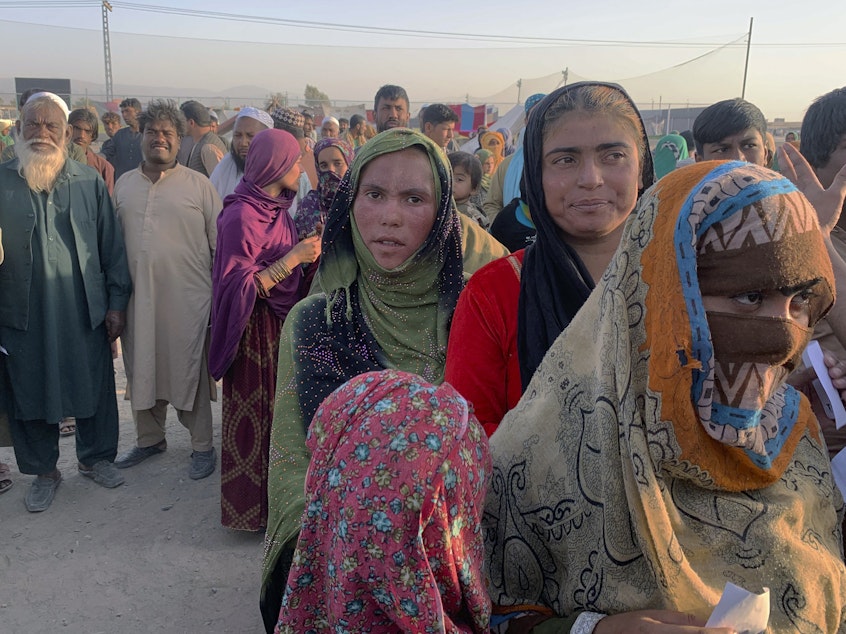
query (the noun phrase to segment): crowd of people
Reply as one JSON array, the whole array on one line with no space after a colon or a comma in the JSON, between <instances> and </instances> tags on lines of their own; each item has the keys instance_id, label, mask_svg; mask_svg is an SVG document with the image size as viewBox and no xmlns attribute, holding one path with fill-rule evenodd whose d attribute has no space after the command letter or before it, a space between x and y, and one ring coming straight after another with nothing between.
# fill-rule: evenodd
<instances>
[{"instance_id":1,"label":"crowd of people","mask_svg":"<svg viewBox=\"0 0 846 634\"><path fill-rule=\"evenodd\" d=\"M188 476L200 480L221 469L221 526L266 534L259 606L267 632L498 632L502 633L731 632L705 625L727 582L771 595L767 632L846 631L846 571L843 541L844 503L829 460L846 446L800 359L812 337L821 341L831 382L846 397L846 307L834 300L846 281L846 87L821 96L808 107L800 133L777 149L761 109L739 98L706 107L689 129L651 141L635 105L621 85L584 81L526 99L522 129L478 129L476 152L462 151L455 111L443 104L428 104L412 130L409 96L401 86L385 85L377 91L371 116L315 119L308 110L242 108L228 121L198 102L122 100L119 115L70 109L58 95L36 90L21 94L19 121L0 122L0 414L0 446L13 446L19 473L34 476L24 499L28 512L47 511L62 480L58 465L60 433L75 434L79 474L108 489L125 483L125 471L167 450L166 423L169 404L191 437ZM136 440L119 453L114 359L123 357ZM221 447L214 448L211 406L222 380ZM0 464L0 494L16 481L8 464ZM107 138L95 152L101 122Z\"/></svg>"}]
</instances>

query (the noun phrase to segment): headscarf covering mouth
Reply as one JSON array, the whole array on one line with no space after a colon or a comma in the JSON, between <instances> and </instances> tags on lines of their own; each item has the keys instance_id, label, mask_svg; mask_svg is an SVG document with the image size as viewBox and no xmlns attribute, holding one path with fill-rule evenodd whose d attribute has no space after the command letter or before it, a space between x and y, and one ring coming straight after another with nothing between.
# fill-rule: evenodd
<instances>
[{"instance_id":1,"label":"headscarf covering mouth","mask_svg":"<svg viewBox=\"0 0 846 634\"><path fill-rule=\"evenodd\" d=\"M321 151L329 147L336 147L341 153L348 167L351 165L355 157L355 152L351 145L345 140L338 138L324 138L317 142L314 147L313 151L316 170L319 176L322 172L319 165L319 155Z\"/></svg>"},{"instance_id":2,"label":"headscarf covering mouth","mask_svg":"<svg viewBox=\"0 0 846 634\"><path fill-rule=\"evenodd\" d=\"M689 321L685 334L666 326L662 335L676 342L691 342L670 353L670 358L689 358L693 369L691 397L702 426L710 437L726 445L743 449L751 461L761 469L771 470L799 415L799 394L784 381L812 336L812 326L828 312L834 301L834 277L813 207L789 180L766 168L743 162L713 162L707 164L713 168L691 187L679 210L673 239L681 294ZM796 288L815 281L810 302L808 327L790 319L704 310L703 294L729 297L751 291ZM676 193L663 185L693 173L686 167L685 175L674 173L654 186L659 200L666 190L668 198ZM648 282L653 268L647 265L643 278Z\"/></svg>"},{"instance_id":3,"label":"headscarf covering mouth","mask_svg":"<svg viewBox=\"0 0 846 634\"><path fill-rule=\"evenodd\" d=\"M689 155L687 146L687 142L684 137L679 134L670 134L664 136L657 142L653 156L656 178L660 179L675 169L678 161L687 159Z\"/></svg>"},{"instance_id":4,"label":"headscarf covering mouth","mask_svg":"<svg viewBox=\"0 0 846 634\"><path fill-rule=\"evenodd\" d=\"M504 157L505 145L505 140L503 136L500 132L492 131L485 131L480 137L479 142L481 147L490 151L494 156L497 162L497 166L501 162ZM499 152L492 150L488 144L491 139L497 139L499 142Z\"/></svg>"},{"instance_id":5,"label":"headscarf covering mouth","mask_svg":"<svg viewBox=\"0 0 846 634\"><path fill-rule=\"evenodd\" d=\"M846 597L838 507L843 505L832 476L823 436L808 401L784 383L758 412L734 407L729 416L715 416L715 364L702 292L715 282L768 290L794 280L831 279L831 269L813 208L785 178L765 168L747 163L709 161L678 168L644 193L626 225L618 250L582 309L547 352L524 397L490 438L495 470L485 511L490 589L493 601L504 606L540 603L561 615L584 609L584 575L567 575L569 570L591 570L591 579L616 579L620 583L595 585L589 608L608 613L657 606L708 616L722 593L727 578L756 591L767 578L776 595L796 600L772 602L768 631L796 631L798 623L813 623L819 631L838 631L844 620ZM697 280L703 257L712 252L718 262L745 251L735 262L733 279ZM728 378L741 393L755 373L737 363ZM556 521L544 509L591 509ZM761 258L769 247L779 263L775 268ZM754 346L772 343L756 332ZM762 275L774 280L759 287Z\"/></svg>"}]
</instances>

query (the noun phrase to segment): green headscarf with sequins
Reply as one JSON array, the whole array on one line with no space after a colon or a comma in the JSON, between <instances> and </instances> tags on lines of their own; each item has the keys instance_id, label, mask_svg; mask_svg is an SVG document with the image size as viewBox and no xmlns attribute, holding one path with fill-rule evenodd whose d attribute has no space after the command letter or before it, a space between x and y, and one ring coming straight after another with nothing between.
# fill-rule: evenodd
<instances>
[{"instance_id":1,"label":"green headscarf with sequins","mask_svg":"<svg viewBox=\"0 0 846 634\"><path fill-rule=\"evenodd\" d=\"M460 224L452 198L450 168L441 149L422 133L404 128L395 128L377 135L361 148L341 184L330 211L323 242L323 252L319 267L320 284L327 297L327 321L336 302L344 302L346 319L354 319L350 293L355 285L362 318L386 357L389 366L416 373L435 383L442 382L449 325L463 282L463 267ZM426 153L431 167L438 208L432 230L418 251L398 267L388 270L378 264L362 241L352 213L362 171L368 163L377 157L415 147Z\"/></svg>"}]
</instances>

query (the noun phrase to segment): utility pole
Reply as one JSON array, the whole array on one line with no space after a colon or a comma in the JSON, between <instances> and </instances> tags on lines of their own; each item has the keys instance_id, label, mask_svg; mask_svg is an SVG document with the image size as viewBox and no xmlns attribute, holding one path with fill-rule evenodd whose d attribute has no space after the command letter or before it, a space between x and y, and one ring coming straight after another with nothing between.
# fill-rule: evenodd
<instances>
[{"instance_id":1,"label":"utility pole","mask_svg":"<svg viewBox=\"0 0 846 634\"><path fill-rule=\"evenodd\" d=\"M753 19L755 18L750 18L749 33L748 31L747 44L746 57L744 69L743 82L741 98L745 98L745 92L747 79L748 67L750 53L752 33Z\"/></svg>"},{"instance_id":2,"label":"utility pole","mask_svg":"<svg viewBox=\"0 0 846 634\"><path fill-rule=\"evenodd\" d=\"M113 98L112 64L111 59L108 13L112 11L112 7L107 0L102 0L102 19L103 39L104 51L105 73L105 78L106 98L107 102L111 102Z\"/></svg>"}]
</instances>

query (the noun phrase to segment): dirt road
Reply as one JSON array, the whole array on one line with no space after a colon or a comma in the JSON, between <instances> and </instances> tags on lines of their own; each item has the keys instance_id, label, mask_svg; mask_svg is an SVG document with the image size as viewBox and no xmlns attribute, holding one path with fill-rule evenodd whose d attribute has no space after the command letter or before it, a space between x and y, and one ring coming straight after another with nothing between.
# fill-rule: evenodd
<instances>
[{"instance_id":1,"label":"dirt road","mask_svg":"<svg viewBox=\"0 0 846 634\"><path fill-rule=\"evenodd\" d=\"M179 424L171 408L168 420L168 451L124 472L126 484L107 491L77 473L73 436L61 439L60 469L64 477L51 508L40 514L27 513L23 500L32 477L18 474L12 448L0 448L0 460L12 464L14 487L0 497L0 633L9 634L63 633L74 634L164 632L244 633L263 632L257 605L263 535L231 531L219 525L219 471L201 481L188 479L190 447L187 431ZM116 363L121 429L119 451L132 446L135 437L128 401L122 400L126 382L121 358ZM220 405L214 402L215 445L219 459Z\"/></svg>"}]
</instances>

